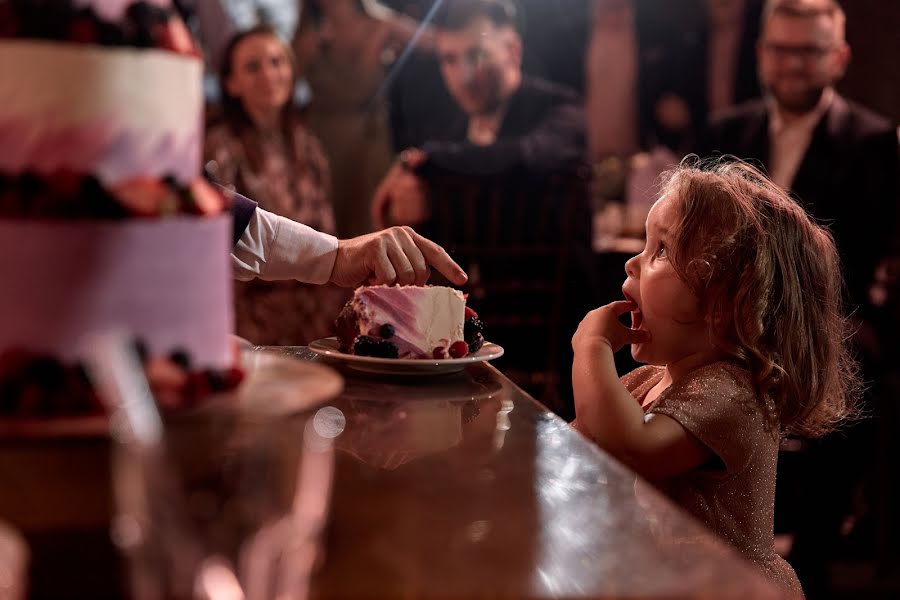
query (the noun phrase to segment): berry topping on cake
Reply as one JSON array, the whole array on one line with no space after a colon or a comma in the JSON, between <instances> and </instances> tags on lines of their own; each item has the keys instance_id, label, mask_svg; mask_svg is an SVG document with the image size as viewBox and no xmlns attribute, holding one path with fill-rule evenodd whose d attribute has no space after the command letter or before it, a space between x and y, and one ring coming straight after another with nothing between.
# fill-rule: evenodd
<instances>
[{"instance_id":1,"label":"berry topping on cake","mask_svg":"<svg viewBox=\"0 0 900 600\"><path fill-rule=\"evenodd\" d=\"M399 352L396 345L389 341L375 338L368 336L361 335L356 338L353 347L353 353L360 356L367 356L381 358L399 358Z\"/></svg>"},{"instance_id":2,"label":"berry topping on cake","mask_svg":"<svg viewBox=\"0 0 900 600\"><path fill-rule=\"evenodd\" d=\"M449 354L451 358L461 358L465 357L468 353L468 344L464 341L460 340L455 342L450 346L449 350Z\"/></svg>"},{"instance_id":3,"label":"berry topping on cake","mask_svg":"<svg viewBox=\"0 0 900 600\"><path fill-rule=\"evenodd\" d=\"M469 353L474 353L481 349L484 343L483 331L484 327L482 321L476 317L467 318L464 325L464 338L468 346Z\"/></svg>"}]
</instances>

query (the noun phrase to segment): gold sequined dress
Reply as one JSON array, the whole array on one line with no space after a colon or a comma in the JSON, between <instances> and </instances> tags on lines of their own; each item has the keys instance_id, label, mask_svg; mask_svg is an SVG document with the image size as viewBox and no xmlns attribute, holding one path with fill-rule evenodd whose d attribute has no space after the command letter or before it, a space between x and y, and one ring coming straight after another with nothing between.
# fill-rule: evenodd
<instances>
[{"instance_id":1,"label":"gold sequined dress","mask_svg":"<svg viewBox=\"0 0 900 600\"><path fill-rule=\"evenodd\" d=\"M774 552L774 501L779 434L768 429L758 406L749 373L744 369L729 362L718 362L703 367L665 389L654 402L645 407L645 412L665 415L675 420L710 450L714 456L708 464L668 481L662 490L677 503L738 549L743 555L761 567L768 576L786 589L791 597L802 597L802 588L791 566ZM663 378L664 367L643 366L622 377L622 382L633 396L642 404L648 392Z\"/></svg>"}]
</instances>

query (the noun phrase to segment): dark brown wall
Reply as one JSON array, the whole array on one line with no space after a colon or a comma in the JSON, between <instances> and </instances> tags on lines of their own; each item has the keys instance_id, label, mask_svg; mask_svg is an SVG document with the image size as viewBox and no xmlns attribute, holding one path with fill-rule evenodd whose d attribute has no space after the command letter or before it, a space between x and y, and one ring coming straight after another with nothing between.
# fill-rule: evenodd
<instances>
[{"instance_id":1,"label":"dark brown wall","mask_svg":"<svg viewBox=\"0 0 900 600\"><path fill-rule=\"evenodd\" d=\"M841 3L847 15L847 38L853 52L853 58L846 77L839 87L843 94L889 117L896 123L900 123L900 0L843 0Z\"/></svg>"}]
</instances>

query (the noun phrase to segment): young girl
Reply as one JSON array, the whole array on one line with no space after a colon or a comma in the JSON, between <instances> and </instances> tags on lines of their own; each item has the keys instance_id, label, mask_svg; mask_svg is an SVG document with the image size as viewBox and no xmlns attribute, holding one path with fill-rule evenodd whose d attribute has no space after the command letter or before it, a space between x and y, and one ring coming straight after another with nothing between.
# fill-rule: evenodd
<instances>
[{"instance_id":1,"label":"young girl","mask_svg":"<svg viewBox=\"0 0 900 600\"><path fill-rule=\"evenodd\" d=\"M791 567L773 551L773 523L776 464L780 438L787 433L820 437L850 415L858 390L855 366L844 343L847 333L841 311L842 280L839 259L831 234L813 222L804 210L754 168L739 162L720 162L707 166L681 166L668 174L661 196L648 215L645 251L627 261L622 300L598 308L585 317L573 338L573 383L577 418L574 427L637 472L660 486L669 496L761 566L768 575L799 596L803 593ZM647 364L618 379L612 353L630 343L633 358ZM631 329L621 324L619 317L631 312Z\"/></svg>"}]
</instances>

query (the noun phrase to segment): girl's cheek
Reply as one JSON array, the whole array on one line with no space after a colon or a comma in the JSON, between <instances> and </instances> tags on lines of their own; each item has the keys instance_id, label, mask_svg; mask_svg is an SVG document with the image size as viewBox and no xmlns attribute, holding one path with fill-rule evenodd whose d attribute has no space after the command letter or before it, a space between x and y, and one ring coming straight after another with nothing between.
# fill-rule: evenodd
<instances>
[{"instance_id":1,"label":"girl's cheek","mask_svg":"<svg viewBox=\"0 0 900 600\"><path fill-rule=\"evenodd\" d=\"M642 311L647 318L672 320L684 324L695 322L699 317L698 301L690 292L685 284L676 277L659 282L654 293L642 294Z\"/></svg>"}]
</instances>

